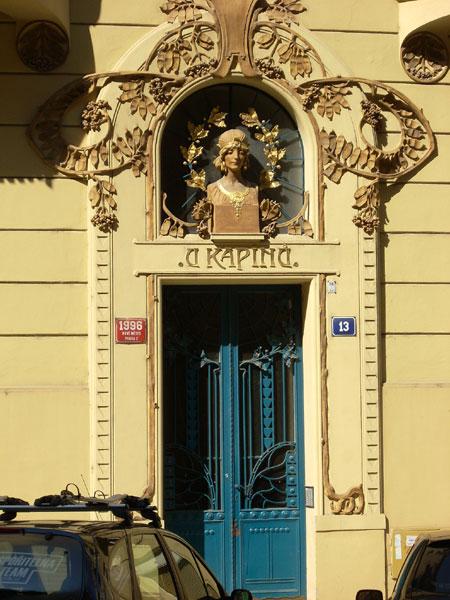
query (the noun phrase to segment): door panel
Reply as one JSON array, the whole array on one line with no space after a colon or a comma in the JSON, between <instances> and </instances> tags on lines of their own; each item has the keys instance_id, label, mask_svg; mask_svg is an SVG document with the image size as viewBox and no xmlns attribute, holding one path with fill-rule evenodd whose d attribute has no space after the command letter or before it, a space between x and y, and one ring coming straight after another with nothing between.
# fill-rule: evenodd
<instances>
[{"instance_id":1,"label":"door panel","mask_svg":"<svg viewBox=\"0 0 450 600\"><path fill-rule=\"evenodd\" d=\"M259 596L301 595L304 564L303 463L301 387L300 306L298 290L294 287L229 287L168 288L165 293L164 324L164 432L165 438L164 513L167 526L189 540L205 558L227 588L246 587Z\"/></svg>"}]
</instances>

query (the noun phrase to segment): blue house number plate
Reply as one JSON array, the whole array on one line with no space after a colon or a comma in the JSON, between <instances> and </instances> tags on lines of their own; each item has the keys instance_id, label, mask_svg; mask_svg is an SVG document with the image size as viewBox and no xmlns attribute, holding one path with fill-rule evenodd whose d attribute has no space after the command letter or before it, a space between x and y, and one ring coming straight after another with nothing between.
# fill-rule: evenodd
<instances>
[{"instance_id":1,"label":"blue house number plate","mask_svg":"<svg viewBox=\"0 0 450 600\"><path fill-rule=\"evenodd\" d=\"M332 317L332 336L356 336L356 317Z\"/></svg>"}]
</instances>

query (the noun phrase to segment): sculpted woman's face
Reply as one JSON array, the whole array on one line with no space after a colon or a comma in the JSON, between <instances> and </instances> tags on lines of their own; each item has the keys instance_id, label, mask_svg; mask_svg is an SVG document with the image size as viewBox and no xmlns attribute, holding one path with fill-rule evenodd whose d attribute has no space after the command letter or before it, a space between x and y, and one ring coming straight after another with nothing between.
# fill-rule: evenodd
<instances>
[{"instance_id":1,"label":"sculpted woman's face","mask_svg":"<svg viewBox=\"0 0 450 600\"><path fill-rule=\"evenodd\" d=\"M247 155L248 154L247 150L240 146L231 148L224 153L223 159L226 169L231 172L240 173L246 161Z\"/></svg>"}]
</instances>

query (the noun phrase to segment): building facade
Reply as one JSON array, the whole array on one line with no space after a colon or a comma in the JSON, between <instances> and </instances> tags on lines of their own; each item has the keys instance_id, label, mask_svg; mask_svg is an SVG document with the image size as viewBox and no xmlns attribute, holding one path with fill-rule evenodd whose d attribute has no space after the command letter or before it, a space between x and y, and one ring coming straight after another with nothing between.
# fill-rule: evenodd
<instances>
[{"instance_id":1,"label":"building facade","mask_svg":"<svg viewBox=\"0 0 450 600\"><path fill-rule=\"evenodd\" d=\"M84 494L144 493L157 504L167 526L193 541L229 589L245 586L261 597L352 598L359 588L378 588L388 594L414 535L422 529L449 527L450 485L441 469L449 455L450 325L447 306L450 295L449 156L449 59L450 3L446 0L391 0L335 3L288 0L166 0L119 2L112 0L0 0L2 153L0 161L2 226L0 366L1 494L31 499L75 483ZM239 172L237 188L226 177L234 170Z\"/></svg>"}]
</instances>

